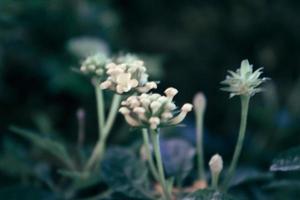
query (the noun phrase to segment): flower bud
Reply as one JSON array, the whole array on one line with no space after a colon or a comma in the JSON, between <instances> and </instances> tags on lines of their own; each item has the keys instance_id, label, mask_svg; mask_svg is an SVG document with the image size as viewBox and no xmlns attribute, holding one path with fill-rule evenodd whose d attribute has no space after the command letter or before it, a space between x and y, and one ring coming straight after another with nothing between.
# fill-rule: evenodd
<instances>
[{"instance_id":1,"label":"flower bud","mask_svg":"<svg viewBox=\"0 0 300 200\"><path fill-rule=\"evenodd\" d=\"M212 174L218 174L222 171L223 167L223 162L222 157L218 154L216 154L210 159L209 164L210 170Z\"/></svg>"},{"instance_id":2,"label":"flower bud","mask_svg":"<svg viewBox=\"0 0 300 200\"><path fill-rule=\"evenodd\" d=\"M109 81L105 81L101 83L100 86L101 89L106 89L110 87L111 86L111 82Z\"/></svg>"},{"instance_id":3,"label":"flower bud","mask_svg":"<svg viewBox=\"0 0 300 200\"><path fill-rule=\"evenodd\" d=\"M167 88L164 92L165 93L167 97L172 98L178 93L178 90L172 87Z\"/></svg>"},{"instance_id":4,"label":"flower bud","mask_svg":"<svg viewBox=\"0 0 300 200\"><path fill-rule=\"evenodd\" d=\"M183 105L181 109L182 112L190 112L191 111L193 107L192 104L188 103L187 103Z\"/></svg>"},{"instance_id":5,"label":"flower bud","mask_svg":"<svg viewBox=\"0 0 300 200\"><path fill-rule=\"evenodd\" d=\"M119 110L120 113L124 115L128 115L130 112L130 110L129 109L125 107L121 107Z\"/></svg>"},{"instance_id":6,"label":"flower bud","mask_svg":"<svg viewBox=\"0 0 300 200\"><path fill-rule=\"evenodd\" d=\"M160 119L157 117L151 117L149 120L151 130L152 129L156 129L157 127L160 123Z\"/></svg>"},{"instance_id":7,"label":"flower bud","mask_svg":"<svg viewBox=\"0 0 300 200\"><path fill-rule=\"evenodd\" d=\"M145 109L142 107L136 107L133 109L133 113L134 112L138 114L144 114L145 113Z\"/></svg>"},{"instance_id":8,"label":"flower bud","mask_svg":"<svg viewBox=\"0 0 300 200\"><path fill-rule=\"evenodd\" d=\"M205 95L201 92L199 92L194 96L193 103L195 111L199 112L203 112L205 110L206 106L206 99Z\"/></svg>"}]
</instances>

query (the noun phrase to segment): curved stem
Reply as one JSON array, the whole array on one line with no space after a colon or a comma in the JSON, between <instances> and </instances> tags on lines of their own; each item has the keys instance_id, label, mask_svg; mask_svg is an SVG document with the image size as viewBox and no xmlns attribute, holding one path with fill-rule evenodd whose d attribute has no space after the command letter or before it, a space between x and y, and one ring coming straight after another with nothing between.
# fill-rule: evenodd
<instances>
[{"instance_id":1,"label":"curved stem","mask_svg":"<svg viewBox=\"0 0 300 200\"><path fill-rule=\"evenodd\" d=\"M104 132L103 135L108 135L114 123L116 116L118 112L118 110L122 97L121 95L115 94L113 97L112 103L111 106L106 123L104 128Z\"/></svg>"},{"instance_id":2,"label":"curved stem","mask_svg":"<svg viewBox=\"0 0 300 200\"><path fill-rule=\"evenodd\" d=\"M157 170L156 170L154 162L151 154L149 138L147 129L144 129L142 130L144 143L147 156L147 160L150 168L150 170L152 174L156 180L157 181L159 182L159 176Z\"/></svg>"},{"instance_id":3,"label":"curved stem","mask_svg":"<svg viewBox=\"0 0 300 200\"><path fill-rule=\"evenodd\" d=\"M87 163L84 168L84 170L85 172L90 170L93 166L94 162L96 162L98 157L100 157L104 148L105 144L105 139L106 138L102 137L104 133L105 115L105 109L104 111L105 106L104 103L103 92L101 88L99 86L99 81L95 79L93 79L94 89L95 87L96 101L97 106L98 122L98 141L92 153L90 158L88 159Z\"/></svg>"},{"instance_id":4,"label":"curved stem","mask_svg":"<svg viewBox=\"0 0 300 200\"><path fill-rule=\"evenodd\" d=\"M98 130L99 139L103 133L104 129L105 119L105 107L103 95L103 91L102 90L99 86L98 81L94 81L96 82L94 86L95 87L96 99L97 108L98 120L98 125L99 131Z\"/></svg>"},{"instance_id":5,"label":"curved stem","mask_svg":"<svg viewBox=\"0 0 300 200\"><path fill-rule=\"evenodd\" d=\"M246 95L242 96L241 97L241 119L239 133L237 142L232 160L230 166L228 170L227 175L224 181L223 190L226 191L227 191L230 182L235 172L237 164L243 145L243 143L245 135L247 120L248 111L250 96L244 96Z\"/></svg>"},{"instance_id":6,"label":"curved stem","mask_svg":"<svg viewBox=\"0 0 300 200\"><path fill-rule=\"evenodd\" d=\"M164 172L163 165L162 161L160 148L159 141L159 135L156 131L151 129L151 137L153 145L155 156L156 159L159 176L160 183L162 187L163 191L163 195L165 200L172 200L172 197L167 186L167 185Z\"/></svg>"},{"instance_id":7,"label":"curved stem","mask_svg":"<svg viewBox=\"0 0 300 200\"><path fill-rule=\"evenodd\" d=\"M204 162L203 143L203 119L204 111L199 111L195 110L196 120L196 146L197 154L198 172L198 179L206 181L205 174Z\"/></svg>"},{"instance_id":8,"label":"curved stem","mask_svg":"<svg viewBox=\"0 0 300 200\"><path fill-rule=\"evenodd\" d=\"M94 167L98 168L101 160L105 151L106 143L107 138L114 122L116 117L121 100L121 96L117 94L115 94L112 102L107 120L105 125L102 129L101 127L102 132L100 132L100 136L97 143L95 148L94 149L90 158L89 159L85 168L85 171L88 171L93 168L94 165L97 165ZM103 121L100 118L101 115L97 115L99 116L99 121Z\"/></svg>"},{"instance_id":9,"label":"curved stem","mask_svg":"<svg viewBox=\"0 0 300 200\"><path fill-rule=\"evenodd\" d=\"M85 172L89 172L92 169L95 164L96 163L100 163L97 161L100 161L104 152L106 145L106 138L103 138L99 140L98 141L86 165L84 170Z\"/></svg>"}]
</instances>

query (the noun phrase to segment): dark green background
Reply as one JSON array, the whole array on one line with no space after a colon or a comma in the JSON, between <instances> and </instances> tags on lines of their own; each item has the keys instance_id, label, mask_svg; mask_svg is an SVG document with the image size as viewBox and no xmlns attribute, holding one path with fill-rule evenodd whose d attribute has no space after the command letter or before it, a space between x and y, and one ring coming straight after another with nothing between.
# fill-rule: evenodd
<instances>
[{"instance_id":1,"label":"dark green background","mask_svg":"<svg viewBox=\"0 0 300 200\"><path fill-rule=\"evenodd\" d=\"M76 141L77 130L76 111L80 107L86 109L87 123L87 143L91 143L97 134L96 114L94 92L88 79L72 71L71 67L79 67L80 59L68 51L67 45L69 40L78 37L95 37L104 41L113 55L119 52L131 52L148 56L158 62L163 73L152 78L161 80L159 92L170 86L176 87L180 92L176 98L177 103L191 102L194 94L202 90L207 96L208 105L205 126L207 138L205 145L209 153L219 152L228 157L232 151L239 122L239 99L228 100L228 94L219 91L219 82L223 80L228 69L235 70L243 59L248 58L255 68L264 67L265 76L273 78L266 87L267 91L254 97L250 109L248 135L246 139L245 154L242 160L249 164L260 166L266 171L273 156L282 150L299 144L300 138L300 103L300 0L229 0L225 1L209 0L191 0L187 1L177 0L164 1L158 0L115 0L111 1L63 0L0 0L0 137L14 137L7 127L12 124L46 133L54 132L71 141ZM110 139L112 143L128 144L139 138L137 134L124 137L124 134L118 135L122 118L120 117ZM193 132L193 115L190 115L186 123L188 127L180 131L185 132Z\"/></svg>"}]
</instances>

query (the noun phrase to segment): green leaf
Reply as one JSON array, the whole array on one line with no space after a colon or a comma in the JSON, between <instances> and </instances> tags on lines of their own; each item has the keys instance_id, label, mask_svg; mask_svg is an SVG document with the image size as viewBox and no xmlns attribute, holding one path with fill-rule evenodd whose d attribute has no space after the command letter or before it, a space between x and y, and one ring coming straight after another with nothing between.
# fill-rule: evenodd
<instances>
[{"instance_id":1,"label":"green leaf","mask_svg":"<svg viewBox=\"0 0 300 200\"><path fill-rule=\"evenodd\" d=\"M280 189L287 189L285 188L292 189L298 189L299 191L300 187L300 180L276 180L278 181L274 181L270 183L263 187L265 189L270 189L268 190L273 189L277 190Z\"/></svg>"},{"instance_id":2,"label":"green leaf","mask_svg":"<svg viewBox=\"0 0 300 200\"><path fill-rule=\"evenodd\" d=\"M58 173L61 175L69 178L76 179L82 179L83 177L81 172L76 171L72 171L60 169L59 168Z\"/></svg>"},{"instance_id":3,"label":"green leaf","mask_svg":"<svg viewBox=\"0 0 300 200\"><path fill-rule=\"evenodd\" d=\"M3 150L0 155L0 170L4 173L8 175L18 177L31 176L33 175L32 164L30 163L30 159L28 155L28 153L25 148L15 141L10 138L5 137L2 142Z\"/></svg>"},{"instance_id":4,"label":"green leaf","mask_svg":"<svg viewBox=\"0 0 300 200\"><path fill-rule=\"evenodd\" d=\"M236 200L235 198L231 197L232 196L220 192L212 189L202 189L204 190L199 190L183 198L182 200Z\"/></svg>"},{"instance_id":5,"label":"green leaf","mask_svg":"<svg viewBox=\"0 0 300 200\"><path fill-rule=\"evenodd\" d=\"M10 130L23 137L31 142L38 147L42 149L58 159L65 164L68 168L73 169L74 165L71 158L65 148L63 144L60 143L49 138L43 137L37 134L27 130L18 128L16 127L10 127Z\"/></svg>"},{"instance_id":6,"label":"green leaf","mask_svg":"<svg viewBox=\"0 0 300 200\"><path fill-rule=\"evenodd\" d=\"M291 171L300 170L300 145L299 147L295 147L284 152L280 154L274 159L270 168L271 171Z\"/></svg>"},{"instance_id":7,"label":"green leaf","mask_svg":"<svg viewBox=\"0 0 300 200\"><path fill-rule=\"evenodd\" d=\"M254 168L247 167L243 167L236 170L235 176L233 178L230 185L232 187L234 187L246 184L257 184L257 182L263 182L272 179L273 175L273 173L272 172L268 172L260 171Z\"/></svg>"},{"instance_id":8,"label":"green leaf","mask_svg":"<svg viewBox=\"0 0 300 200\"><path fill-rule=\"evenodd\" d=\"M93 174L91 175L87 175L83 173L78 171L64 170L60 169L59 171L58 169L58 173L64 176L73 180L72 189L75 190L83 190L96 185L100 183L101 181L101 177L99 172L93 172Z\"/></svg>"},{"instance_id":9,"label":"green leaf","mask_svg":"<svg viewBox=\"0 0 300 200\"><path fill-rule=\"evenodd\" d=\"M133 198L144 199L150 199L152 198L148 176L148 172L145 163L137 159L133 152L123 148L113 148L108 151L102 162L101 167L101 172L102 180L108 185L109 185L112 190L126 196L131 199Z\"/></svg>"},{"instance_id":10,"label":"green leaf","mask_svg":"<svg viewBox=\"0 0 300 200\"><path fill-rule=\"evenodd\" d=\"M7 200L52 200L56 199L54 196L54 195L39 188L34 187L30 186L25 186L17 185L19 186L14 186L2 188L0 190L0 199Z\"/></svg>"}]
</instances>

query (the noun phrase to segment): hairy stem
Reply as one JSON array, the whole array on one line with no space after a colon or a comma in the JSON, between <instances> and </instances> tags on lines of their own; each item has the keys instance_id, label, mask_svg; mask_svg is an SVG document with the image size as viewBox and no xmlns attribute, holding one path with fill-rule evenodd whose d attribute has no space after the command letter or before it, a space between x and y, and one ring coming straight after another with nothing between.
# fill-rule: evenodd
<instances>
[{"instance_id":1,"label":"hairy stem","mask_svg":"<svg viewBox=\"0 0 300 200\"><path fill-rule=\"evenodd\" d=\"M248 111L250 96L243 95L245 96L241 96L241 119L239 133L237 142L232 160L226 176L224 181L223 190L226 191L228 190L229 184L231 180L234 175L236 168L238 160L240 156L243 145L246 129L247 119Z\"/></svg>"}]
</instances>

